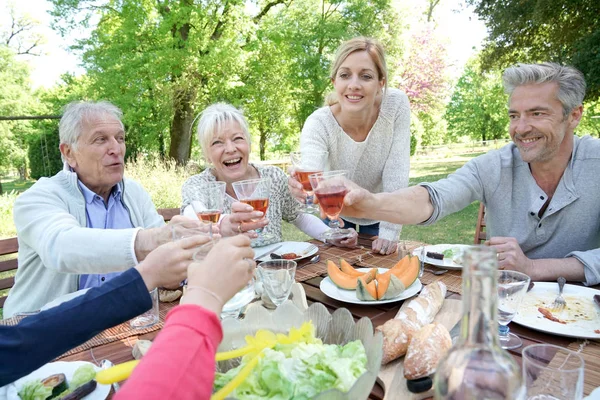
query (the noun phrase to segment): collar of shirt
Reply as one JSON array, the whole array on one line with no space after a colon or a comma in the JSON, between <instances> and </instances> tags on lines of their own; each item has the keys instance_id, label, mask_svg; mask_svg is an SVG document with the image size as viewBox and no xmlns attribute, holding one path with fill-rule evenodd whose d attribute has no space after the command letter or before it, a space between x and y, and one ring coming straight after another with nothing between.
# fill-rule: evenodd
<instances>
[{"instance_id":1,"label":"collar of shirt","mask_svg":"<svg viewBox=\"0 0 600 400\"><path fill-rule=\"evenodd\" d=\"M88 188L78 179L78 184L82 191L86 204L91 205L94 200L98 200L104 202L103 198ZM110 196L116 201L120 201L122 193L121 187L117 184L112 188Z\"/></svg>"}]
</instances>

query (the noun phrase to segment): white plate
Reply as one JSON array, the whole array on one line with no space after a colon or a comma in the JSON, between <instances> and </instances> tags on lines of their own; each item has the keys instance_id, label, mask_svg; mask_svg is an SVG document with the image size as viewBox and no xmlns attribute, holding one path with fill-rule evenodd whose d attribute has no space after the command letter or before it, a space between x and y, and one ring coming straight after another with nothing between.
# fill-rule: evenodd
<instances>
[{"instance_id":1,"label":"white plate","mask_svg":"<svg viewBox=\"0 0 600 400\"><path fill-rule=\"evenodd\" d=\"M78 361L68 362L60 361L58 362L52 362L45 365L34 371L28 375L19 379L11 384L7 385L6 395L7 400L20 400L18 392L24 384L30 381L38 379L44 379L51 375L61 373L65 374L68 384L70 382L76 369L87 364L93 365L97 372L100 368L88 362L82 361ZM102 400L106 399L110 391L111 386L107 385L97 384L96 389L92 392L83 398L86 400Z\"/></svg>"},{"instance_id":2,"label":"white plate","mask_svg":"<svg viewBox=\"0 0 600 400\"><path fill-rule=\"evenodd\" d=\"M558 285L554 282L534 282L534 288L525 295L513 322L539 331L568 337L581 338L600 339L600 333L595 333L594 330L600 329L600 308L593 301L593 295L600 295L600 290L568 284L564 286L563 296L566 300L567 306L565 310L559 313L553 313L556 317L567 322L567 325L545 319L538 310L539 307L547 308L554 300L558 293Z\"/></svg>"},{"instance_id":3,"label":"white plate","mask_svg":"<svg viewBox=\"0 0 600 400\"><path fill-rule=\"evenodd\" d=\"M261 262L271 260L270 254L277 246L281 245L281 247L276 249L274 252L279 255L287 253L295 253L301 256L293 259L295 261L314 255L318 252L318 246L308 242L298 242L289 241L285 242L280 242L265 246L253 248L256 255L266 254L256 261Z\"/></svg>"},{"instance_id":4,"label":"white plate","mask_svg":"<svg viewBox=\"0 0 600 400\"><path fill-rule=\"evenodd\" d=\"M49 302L43 306L40 310L43 311L57 306L65 302L69 301L82 295L86 293L90 288L86 288L81 290L63 295Z\"/></svg>"},{"instance_id":5,"label":"white plate","mask_svg":"<svg viewBox=\"0 0 600 400\"><path fill-rule=\"evenodd\" d=\"M472 246L468 245L454 244L440 244L436 245L431 245L425 246L425 260L421 260L421 246L413 250L413 255L418 256L420 260L432 265L447 269L462 269L462 265L458 264L451 259L444 257L443 260L427 257L426 254L427 252L431 252L442 253L446 250L452 248L463 251Z\"/></svg>"},{"instance_id":6,"label":"white plate","mask_svg":"<svg viewBox=\"0 0 600 400\"><path fill-rule=\"evenodd\" d=\"M413 296L421 290L422 284L418 278L415 282L399 295L393 298L385 300L377 300L371 301L359 300L356 295L356 290L349 290L341 289L333 283L328 276L321 281L320 286L321 291L328 296L334 299L348 303L368 305L376 305L396 302ZM357 268L358 271L363 272L367 272L371 270L371 268ZM379 273L384 273L389 270L385 268L378 268Z\"/></svg>"}]
</instances>

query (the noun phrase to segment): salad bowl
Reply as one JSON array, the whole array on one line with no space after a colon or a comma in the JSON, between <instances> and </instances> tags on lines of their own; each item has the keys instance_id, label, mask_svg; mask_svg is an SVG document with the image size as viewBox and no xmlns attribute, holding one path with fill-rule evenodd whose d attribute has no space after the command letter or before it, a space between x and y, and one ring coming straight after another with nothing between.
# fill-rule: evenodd
<instances>
[{"instance_id":1,"label":"salad bowl","mask_svg":"<svg viewBox=\"0 0 600 400\"><path fill-rule=\"evenodd\" d=\"M363 318L356 322L349 311L344 308L337 309L331 314L326 307L319 303L312 304L308 309L302 310L288 300L272 312L260 307L249 308L244 320L230 319L222 320L223 332L223 339L218 349L221 352L238 349L246 345L245 335L255 335L258 330L268 330L274 333L287 334L291 328L299 328L306 322L311 321L315 329L315 337L319 339L325 344L345 345L359 339L365 350L367 360L366 365L366 371L356 379L347 392L336 389L325 390L309 398L314 399L367 399L374 385L381 365L383 336L378 332L374 333L373 325L368 318ZM217 363L220 372L225 372L239 365L240 358Z\"/></svg>"}]
</instances>

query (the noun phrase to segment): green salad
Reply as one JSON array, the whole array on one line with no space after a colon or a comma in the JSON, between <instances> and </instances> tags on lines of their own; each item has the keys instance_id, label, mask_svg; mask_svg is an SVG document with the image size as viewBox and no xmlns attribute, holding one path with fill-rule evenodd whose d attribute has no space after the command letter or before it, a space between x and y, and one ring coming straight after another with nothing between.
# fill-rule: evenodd
<instances>
[{"instance_id":1,"label":"green salad","mask_svg":"<svg viewBox=\"0 0 600 400\"><path fill-rule=\"evenodd\" d=\"M61 399L68 395L81 386L94 379L96 374L94 367L90 364L86 364L76 369L68 385L64 381L64 386L56 386L62 390L58 391L54 390L53 392L53 387L45 385L41 379L38 379L26 382L21 388L18 393L19 398L22 400L36 400L57 399Z\"/></svg>"},{"instance_id":2,"label":"green salad","mask_svg":"<svg viewBox=\"0 0 600 400\"><path fill-rule=\"evenodd\" d=\"M275 400L292 399L308 399L324 391L336 388L346 393L361 375L366 372L367 358L364 346L359 339L344 345L330 345L318 343L302 343L291 345L277 345L272 349L265 349L264 354L258 364L244 381L230 396L242 400L248 400L271 399ZM225 373L217 373L215 379L214 390L218 391L235 377L244 366L246 362L244 358L241 364Z\"/></svg>"}]
</instances>

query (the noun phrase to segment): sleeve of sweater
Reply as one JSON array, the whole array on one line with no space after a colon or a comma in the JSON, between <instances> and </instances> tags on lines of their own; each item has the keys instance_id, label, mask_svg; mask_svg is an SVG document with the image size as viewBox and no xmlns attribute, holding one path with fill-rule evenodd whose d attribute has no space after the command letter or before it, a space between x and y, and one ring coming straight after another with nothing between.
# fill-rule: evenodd
<instances>
[{"instance_id":1,"label":"sleeve of sweater","mask_svg":"<svg viewBox=\"0 0 600 400\"><path fill-rule=\"evenodd\" d=\"M215 314L199 306L188 304L178 306L169 312L165 326L155 340L150 350L144 357L142 362L135 368L134 372L114 398L118 400L131 399L173 399L184 400L209 399L211 395L216 367L215 356L218 345L222 339L222 331L220 323Z\"/></svg>"},{"instance_id":2,"label":"sleeve of sweater","mask_svg":"<svg viewBox=\"0 0 600 400\"><path fill-rule=\"evenodd\" d=\"M309 153L330 152L329 139L330 141L330 135L326 128L321 115L318 110L308 117L303 127L300 138L300 146L301 152L311 154Z\"/></svg>"},{"instance_id":3,"label":"sleeve of sweater","mask_svg":"<svg viewBox=\"0 0 600 400\"><path fill-rule=\"evenodd\" d=\"M408 186L410 166L410 106L407 96L402 92L398 91L399 95L395 105L396 109L393 127L393 139L391 149L383 171L382 182L384 192L391 192ZM402 226L388 222L380 222L380 228L379 237L385 239L392 241L397 241L402 228Z\"/></svg>"},{"instance_id":4,"label":"sleeve of sweater","mask_svg":"<svg viewBox=\"0 0 600 400\"><path fill-rule=\"evenodd\" d=\"M148 291L138 271L132 268L102 285L91 289L81 296L53 308L25 318L17 326L0 326L0 387L24 376L72 348L88 340L105 329L112 327L148 310L152 304Z\"/></svg>"}]
</instances>

